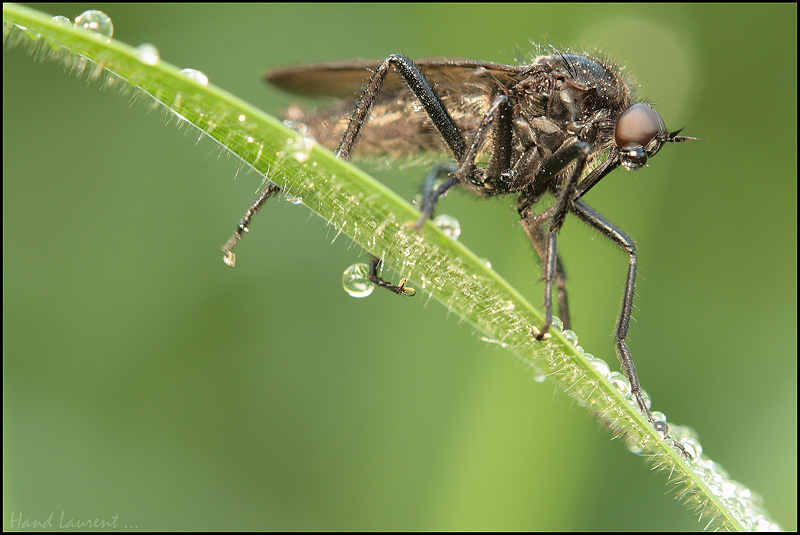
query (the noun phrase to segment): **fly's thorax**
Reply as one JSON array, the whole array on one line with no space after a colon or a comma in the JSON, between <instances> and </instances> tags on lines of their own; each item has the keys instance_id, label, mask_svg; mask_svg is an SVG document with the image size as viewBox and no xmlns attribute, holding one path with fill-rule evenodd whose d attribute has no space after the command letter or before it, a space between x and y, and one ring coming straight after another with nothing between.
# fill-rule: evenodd
<instances>
[{"instance_id":1,"label":"fly's thorax","mask_svg":"<svg viewBox=\"0 0 800 535\"><path fill-rule=\"evenodd\" d=\"M630 85L618 67L610 61L582 54L565 54L561 57L562 70L567 72L572 83L579 87L583 90L583 100L582 104L586 110L596 111L602 109L622 111L631 105L632 93Z\"/></svg>"},{"instance_id":2,"label":"fly's thorax","mask_svg":"<svg viewBox=\"0 0 800 535\"><path fill-rule=\"evenodd\" d=\"M589 56L578 54L539 56L524 72L521 78L510 90L515 101L515 112L537 133L542 145L554 151L571 135L590 143L604 145L613 138L613 130L616 119L631 104L631 92L627 83L614 65ZM564 136L552 137L559 129Z\"/></svg>"}]
</instances>

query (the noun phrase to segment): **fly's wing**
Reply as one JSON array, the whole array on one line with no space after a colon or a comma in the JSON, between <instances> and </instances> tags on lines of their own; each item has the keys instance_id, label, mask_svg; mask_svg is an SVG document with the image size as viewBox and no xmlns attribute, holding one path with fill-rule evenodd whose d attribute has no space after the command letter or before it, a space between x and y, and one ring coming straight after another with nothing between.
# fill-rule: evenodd
<instances>
[{"instance_id":1,"label":"fly's wing","mask_svg":"<svg viewBox=\"0 0 800 535\"><path fill-rule=\"evenodd\" d=\"M304 97L329 97L348 99L358 96L372 74L381 64L381 60L355 59L347 61L283 67L267 71L264 76L265 81L287 92ZM453 58L429 58L413 62L434 86L439 79L446 78L468 79L474 76L476 69L484 69L504 78L520 73L522 68L517 66ZM396 90L403 83L400 76L395 70L389 70L383 88L389 91Z\"/></svg>"},{"instance_id":2,"label":"fly's wing","mask_svg":"<svg viewBox=\"0 0 800 535\"><path fill-rule=\"evenodd\" d=\"M306 65L291 66L269 70L264 75L264 80L270 84L292 94L309 98L330 97L341 99L352 99L357 96L374 71L380 65L377 61L361 59L356 59L351 61Z\"/></svg>"},{"instance_id":3,"label":"fly's wing","mask_svg":"<svg viewBox=\"0 0 800 535\"><path fill-rule=\"evenodd\" d=\"M377 60L352 60L352 61L280 68L266 72L265 78L267 82L285 91L304 97L328 97L329 101L324 107L310 111L298 105L293 105L285 111L284 118L300 128L304 127L322 145L334 151L343 135L356 100L374 72L382 62ZM357 154L382 154L395 156L414 153L446 150L445 144L403 79L394 69L390 69L374 103L369 120L364 125L358 143ZM523 68L518 66L451 58L430 58L414 62L434 89L453 119L466 137L474 130L494 97L498 86L511 84Z\"/></svg>"}]
</instances>

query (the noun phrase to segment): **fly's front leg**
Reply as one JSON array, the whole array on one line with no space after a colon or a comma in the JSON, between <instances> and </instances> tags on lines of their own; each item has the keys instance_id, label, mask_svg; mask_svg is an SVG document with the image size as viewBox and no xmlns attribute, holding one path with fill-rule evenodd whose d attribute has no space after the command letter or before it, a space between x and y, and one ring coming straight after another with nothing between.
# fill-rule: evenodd
<instances>
[{"instance_id":1,"label":"fly's front leg","mask_svg":"<svg viewBox=\"0 0 800 535\"><path fill-rule=\"evenodd\" d=\"M248 232L248 227L254 216L268 199L280 191L280 187L270 182L264 190L250 206L242 219L239 223L235 232L222 249L224 253L223 261L230 267L235 267L235 254L231 251L234 247L241 239L244 233Z\"/></svg>"},{"instance_id":2,"label":"fly's front leg","mask_svg":"<svg viewBox=\"0 0 800 535\"><path fill-rule=\"evenodd\" d=\"M633 240L618 228L582 201L574 200L571 210L585 223L607 237L627 253L629 257L629 264L621 309L615 333L617 354L620 361L622 370L630 382L631 388L631 393L643 414L653 423L652 417L643 397L634 363L626 341L632 312L637 262L636 246Z\"/></svg>"}]
</instances>

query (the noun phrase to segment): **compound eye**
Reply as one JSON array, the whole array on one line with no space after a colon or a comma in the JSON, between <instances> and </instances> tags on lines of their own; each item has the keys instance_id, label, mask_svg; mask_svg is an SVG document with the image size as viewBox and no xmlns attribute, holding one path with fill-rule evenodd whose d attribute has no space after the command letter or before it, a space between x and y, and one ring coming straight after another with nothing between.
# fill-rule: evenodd
<instances>
[{"instance_id":1,"label":"compound eye","mask_svg":"<svg viewBox=\"0 0 800 535\"><path fill-rule=\"evenodd\" d=\"M615 129L615 143L620 150L627 151L634 147L643 147L650 155L655 154L648 147L656 138L665 134L666 130L663 120L657 112L647 104L639 103L630 107L621 114L617 121Z\"/></svg>"}]
</instances>

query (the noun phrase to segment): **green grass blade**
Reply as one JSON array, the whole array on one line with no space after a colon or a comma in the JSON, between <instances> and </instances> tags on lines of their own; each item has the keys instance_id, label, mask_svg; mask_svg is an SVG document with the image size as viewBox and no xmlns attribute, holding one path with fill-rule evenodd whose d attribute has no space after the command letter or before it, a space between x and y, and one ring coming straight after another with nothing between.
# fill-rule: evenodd
<instances>
[{"instance_id":1,"label":"green grass blade","mask_svg":"<svg viewBox=\"0 0 800 535\"><path fill-rule=\"evenodd\" d=\"M107 86L132 92L197 129L262 176L275 183L360 246L383 259L385 264L445 305L453 313L476 328L485 337L505 347L540 376L549 379L650 460L653 466L666 471L679 496L699 513L704 526L740 530L771 526L766 514L757 507L748 490L724 475L713 462L701 455L700 446L687 429L671 425L672 435L699 455L690 463L648 423L628 397L624 377L608 371L608 367L579 346L573 332L555 330L547 342L536 342L531 335L543 321L542 314L468 249L444 235L429 221L419 235L405 224L418 218L415 208L376 180L289 129L278 120L214 85L201 83L164 61L148 62L137 49L58 22L34 10L11 4L4 4L4 44L27 46L38 58L65 63L71 71Z\"/></svg>"}]
</instances>

